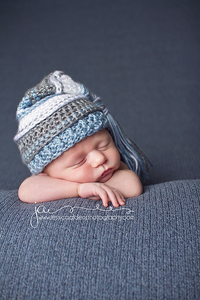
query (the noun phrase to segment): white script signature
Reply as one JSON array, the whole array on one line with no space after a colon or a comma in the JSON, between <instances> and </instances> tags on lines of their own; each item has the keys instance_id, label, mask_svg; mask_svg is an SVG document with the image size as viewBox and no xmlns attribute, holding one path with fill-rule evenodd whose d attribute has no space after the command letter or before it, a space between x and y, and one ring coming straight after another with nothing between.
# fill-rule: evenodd
<instances>
[{"instance_id":1,"label":"white script signature","mask_svg":"<svg viewBox=\"0 0 200 300\"><path fill-rule=\"evenodd\" d=\"M53 211L51 209L47 209L43 204L37 207L35 205L35 211L31 217L30 224L33 228L37 228L40 220L68 220L72 221L79 220L86 220L84 221L93 220L113 221L116 220L130 220L134 218L133 213L134 211L128 208L121 207L113 209L111 205L110 207L104 209L100 208L98 203L95 208L78 207L74 206L67 205ZM81 215L78 214L81 212ZM122 211L124 214L122 215Z\"/></svg>"}]
</instances>

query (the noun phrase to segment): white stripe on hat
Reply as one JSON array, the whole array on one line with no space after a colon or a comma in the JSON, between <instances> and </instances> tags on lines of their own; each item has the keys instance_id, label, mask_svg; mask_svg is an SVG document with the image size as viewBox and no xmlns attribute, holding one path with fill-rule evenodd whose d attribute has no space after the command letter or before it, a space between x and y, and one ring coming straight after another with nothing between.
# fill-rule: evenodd
<instances>
[{"instance_id":1,"label":"white stripe on hat","mask_svg":"<svg viewBox=\"0 0 200 300\"><path fill-rule=\"evenodd\" d=\"M63 94L61 95L56 95L52 96L47 100L40 105L38 106L29 113L22 118L19 122L18 131L14 138L15 143L17 141L25 134L36 125L45 119L61 107L75 100L80 99L89 99L83 95L76 95L78 96L72 95Z\"/></svg>"}]
</instances>

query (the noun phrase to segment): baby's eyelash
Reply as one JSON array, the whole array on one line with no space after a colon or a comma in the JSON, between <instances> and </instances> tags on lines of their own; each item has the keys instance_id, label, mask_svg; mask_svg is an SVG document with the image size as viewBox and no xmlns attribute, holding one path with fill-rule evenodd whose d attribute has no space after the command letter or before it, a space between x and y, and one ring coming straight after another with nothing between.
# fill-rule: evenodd
<instances>
[{"instance_id":1,"label":"baby's eyelash","mask_svg":"<svg viewBox=\"0 0 200 300\"><path fill-rule=\"evenodd\" d=\"M74 163L74 167L78 167L84 164L86 160L85 158L79 162L75 164Z\"/></svg>"},{"instance_id":2,"label":"baby's eyelash","mask_svg":"<svg viewBox=\"0 0 200 300\"><path fill-rule=\"evenodd\" d=\"M98 148L98 150L102 150L108 146L109 145L109 141L107 144Z\"/></svg>"}]
</instances>

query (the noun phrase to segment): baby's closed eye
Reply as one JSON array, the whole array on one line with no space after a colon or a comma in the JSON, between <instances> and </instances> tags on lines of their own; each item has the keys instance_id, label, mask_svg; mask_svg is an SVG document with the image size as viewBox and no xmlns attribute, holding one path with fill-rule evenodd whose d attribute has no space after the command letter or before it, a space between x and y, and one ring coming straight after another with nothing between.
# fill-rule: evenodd
<instances>
[{"instance_id":1,"label":"baby's closed eye","mask_svg":"<svg viewBox=\"0 0 200 300\"><path fill-rule=\"evenodd\" d=\"M110 143L110 141L106 141L108 142L101 143L98 147L98 150L105 150L109 147Z\"/></svg>"},{"instance_id":2,"label":"baby's closed eye","mask_svg":"<svg viewBox=\"0 0 200 300\"><path fill-rule=\"evenodd\" d=\"M76 167L74 168L82 166L86 161L86 158L84 158L82 159L77 162L73 164L73 167Z\"/></svg>"}]
</instances>

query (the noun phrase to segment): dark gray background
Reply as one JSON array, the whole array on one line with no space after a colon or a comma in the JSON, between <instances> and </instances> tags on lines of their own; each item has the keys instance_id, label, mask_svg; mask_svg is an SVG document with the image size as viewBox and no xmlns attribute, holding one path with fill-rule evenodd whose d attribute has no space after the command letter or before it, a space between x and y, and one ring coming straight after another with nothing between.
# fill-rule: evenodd
<instances>
[{"instance_id":1,"label":"dark gray background","mask_svg":"<svg viewBox=\"0 0 200 300\"><path fill-rule=\"evenodd\" d=\"M0 86L1 90L0 107L0 189L16 189L24 178L30 175L27 167L22 164L17 146L13 143L13 138L17 131L17 123L15 117L16 108L27 89L35 85L46 75L55 70L63 70L75 80L84 84L92 91L102 98L112 114L116 117L127 133L142 149L153 163L148 184L152 184L179 179L191 179L200 178L200 140L199 136L200 94L200 2L192 0L144 1L119 0L111 1L101 0L69 1L59 0L55 1L49 0L22 1L7 0L0 2Z\"/></svg>"}]
</instances>

